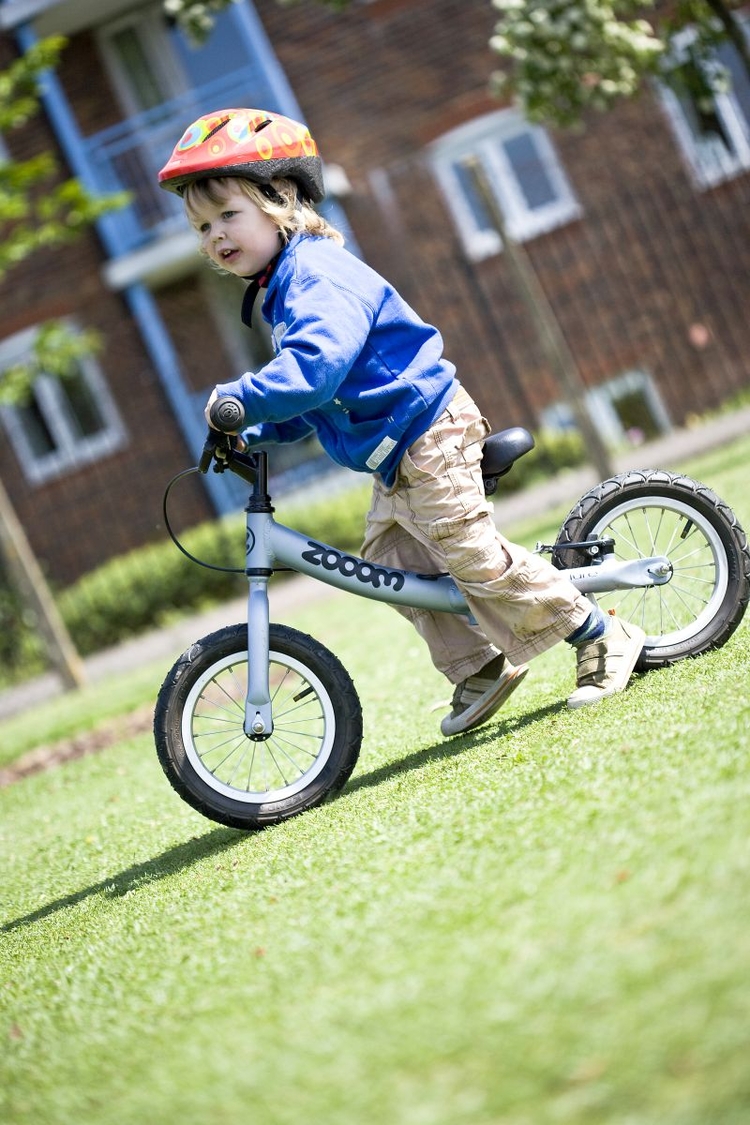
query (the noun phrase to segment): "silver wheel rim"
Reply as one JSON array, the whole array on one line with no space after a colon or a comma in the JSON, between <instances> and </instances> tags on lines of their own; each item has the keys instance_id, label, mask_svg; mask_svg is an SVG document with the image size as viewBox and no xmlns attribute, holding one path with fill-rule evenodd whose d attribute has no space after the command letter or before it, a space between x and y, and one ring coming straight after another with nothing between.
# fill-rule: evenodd
<instances>
[{"instance_id":1,"label":"silver wheel rim","mask_svg":"<svg viewBox=\"0 0 750 1125\"><path fill-rule=\"evenodd\" d=\"M663 555L669 558L675 571L670 581L664 586L616 592L596 596L599 604L645 630L647 647L661 649L678 645L694 637L714 619L724 601L729 579L725 549L717 532L709 520L690 505L678 499L661 497L625 500L595 523L588 534L613 538L615 542L615 558L625 560Z\"/></svg>"},{"instance_id":2,"label":"silver wheel rim","mask_svg":"<svg viewBox=\"0 0 750 1125\"><path fill-rule=\"evenodd\" d=\"M274 732L266 741L256 742L246 737L243 729L247 671L247 653L233 653L216 662L196 681L187 698L182 717L181 732L186 754L196 774L215 791L237 801L254 804L282 800L301 792L321 773L331 755L335 731L335 716L329 694L317 676L301 662L283 653L271 652L269 656L269 681L273 710Z\"/></svg>"}]
</instances>

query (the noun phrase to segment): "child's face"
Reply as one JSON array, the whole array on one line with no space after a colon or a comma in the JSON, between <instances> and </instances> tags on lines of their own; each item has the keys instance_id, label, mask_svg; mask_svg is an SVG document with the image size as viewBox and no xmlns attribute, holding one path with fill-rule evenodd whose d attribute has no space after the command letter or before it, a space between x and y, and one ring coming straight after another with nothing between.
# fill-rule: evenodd
<instances>
[{"instance_id":1,"label":"child's face","mask_svg":"<svg viewBox=\"0 0 750 1125\"><path fill-rule=\"evenodd\" d=\"M212 261L224 270L241 277L248 277L264 269L280 248L278 226L235 184L230 182L222 192L222 198L217 204L204 199L190 209L189 218L200 239L202 249Z\"/></svg>"}]
</instances>

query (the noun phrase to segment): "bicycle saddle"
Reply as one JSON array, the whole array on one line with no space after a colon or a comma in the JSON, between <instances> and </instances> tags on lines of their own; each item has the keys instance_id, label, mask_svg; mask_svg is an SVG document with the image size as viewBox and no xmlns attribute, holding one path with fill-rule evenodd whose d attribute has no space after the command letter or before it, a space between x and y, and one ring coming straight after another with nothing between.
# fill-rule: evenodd
<instances>
[{"instance_id":1,"label":"bicycle saddle","mask_svg":"<svg viewBox=\"0 0 750 1125\"><path fill-rule=\"evenodd\" d=\"M494 491L497 478L508 472L516 460L534 448L535 442L531 433L523 427L513 427L488 436L485 442L481 466L482 475L485 480L485 491L489 494Z\"/></svg>"}]
</instances>

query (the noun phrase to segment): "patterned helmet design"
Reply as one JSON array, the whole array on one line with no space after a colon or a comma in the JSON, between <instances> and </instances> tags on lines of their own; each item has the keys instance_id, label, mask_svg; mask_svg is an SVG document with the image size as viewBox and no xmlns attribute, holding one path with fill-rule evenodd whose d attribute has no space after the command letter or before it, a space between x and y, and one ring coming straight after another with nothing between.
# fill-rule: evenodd
<instances>
[{"instance_id":1,"label":"patterned helmet design","mask_svg":"<svg viewBox=\"0 0 750 1125\"><path fill-rule=\"evenodd\" d=\"M324 198L322 165L317 146L306 126L282 115L255 109L224 109L204 115L188 127L174 149L170 158L158 175L160 187L181 194L187 184L198 180L222 176L244 177L258 184L268 184L274 177L294 180L305 196L314 203Z\"/></svg>"}]
</instances>

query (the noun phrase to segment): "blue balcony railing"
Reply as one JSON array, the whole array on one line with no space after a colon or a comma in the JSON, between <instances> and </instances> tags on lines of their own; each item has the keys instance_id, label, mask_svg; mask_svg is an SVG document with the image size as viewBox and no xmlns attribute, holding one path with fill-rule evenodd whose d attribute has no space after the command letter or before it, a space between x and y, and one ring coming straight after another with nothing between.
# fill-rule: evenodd
<instances>
[{"instance_id":1,"label":"blue balcony railing","mask_svg":"<svg viewBox=\"0 0 750 1125\"><path fill-rule=\"evenodd\" d=\"M83 140L83 149L88 168L87 180L96 192L104 194L126 190L131 194L131 204L105 217L104 222L111 255L120 256L143 247L155 239L185 228L186 222L181 204L178 198L159 187L156 174L168 159L175 144L187 126L204 112L225 106L253 104L252 93L257 76L255 70L243 68L106 129Z\"/></svg>"}]
</instances>

